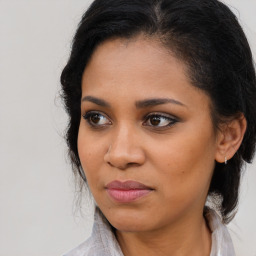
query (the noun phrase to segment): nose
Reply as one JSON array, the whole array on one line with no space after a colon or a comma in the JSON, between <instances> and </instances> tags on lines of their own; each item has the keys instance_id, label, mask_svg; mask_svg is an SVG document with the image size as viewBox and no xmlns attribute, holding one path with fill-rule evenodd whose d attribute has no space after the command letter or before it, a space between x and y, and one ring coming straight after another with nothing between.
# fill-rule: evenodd
<instances>
[{"instance_id":1,"label":"nose","mask_svg":"<svg viewBox=\"0 0 256 256\"><path fill-rule=\"evenodd\" d=\"M112 140L106 153L104 157L104 161L110 165L119 169L124 170L132 166L138 166L142 165L145 161L145 154L143 149L141 145L141 139L138 133L132 129L126 126L122 126L113 133Z\"/></svg>"}]
</instances>

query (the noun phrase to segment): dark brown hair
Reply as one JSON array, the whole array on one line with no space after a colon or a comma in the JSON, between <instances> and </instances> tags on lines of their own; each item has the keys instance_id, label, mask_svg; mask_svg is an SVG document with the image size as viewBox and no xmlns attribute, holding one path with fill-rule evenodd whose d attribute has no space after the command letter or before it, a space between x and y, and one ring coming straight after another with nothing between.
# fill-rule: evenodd
<instances>
[{"instance_id":1,"label":"dark brown hair","mask_svg":"<svg viewBox=\"0 0 256 256\"><path fill-rule=\"evenodd\" d=\"M149 37L158 38L164 46L169 48L177 57L187 64L192 84L204 91L210 96L213 107L213 121L216 128L224 119L236 117L239 113L243 113L247 121L247 129L242 144L237 152L227 165L216 163L212 180L209 190L209 196L214 199L217 207L226 223L231 219L237 205L241 171L244 161L248 162L252 160L255 149L256 133L256 84L255 71L251 51L244 33L235 16L226 5L216 0L95 0L82 18L74 37L70 58L61 75L62 95L69 118L69 123L66 136L70 156L74 172L78 172L81 178L86 181L80 162L77 147L77 139L80 120L81 80L83 72L96 46L108 39L115 37L130 38L142 33Z\"/></svg>"}]
</instances>

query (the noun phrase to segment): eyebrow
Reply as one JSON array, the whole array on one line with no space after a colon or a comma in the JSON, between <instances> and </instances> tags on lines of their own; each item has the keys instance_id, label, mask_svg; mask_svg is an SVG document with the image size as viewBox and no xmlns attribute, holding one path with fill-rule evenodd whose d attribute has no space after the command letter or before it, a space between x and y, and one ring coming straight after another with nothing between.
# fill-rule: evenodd
<instances>
[{"instance_id":1,"label":"eyebrow","mask_svg":"<svg viewBox=\"0 0 256 256\"><path fill-rule=\"evenodd\" d=\"M152 99L141 100L143 101L138 101L134 104L136 104L136 108L144 108L154 106L170 103L182 106L186 106L185 104L181 103L181 102L171 98L150 98Z\"/></svg>"},{"instance_id":2,"label":"eyebrow","mask_svg":"<svg viewBox=\"0 0 256 256\"><path fill-rule=\"evenodd\" d=\"M110 104L105 101L106 100L101 99L91 96L87 96L83 97L81 101L84 102L84 101L88 101L96 104L103 107L110 107Z\"/></svg>"},{"instance_id":3,"label":"eyebrow","mask_svg":"<svg viewBox=\"0 0 256 256\"><path fill-rule=\"evenodd\" d=\"M140 109L143 108L151 107L164 104L170 103L186 107L186 105L182 103L181 102L171 98L151 98L146 100L136 101L135 104L136 108ZM84 101L88 101L100 106L105 107L111 107L111 105L109 103L102 99L91 96L84 96L81 101L84 102Z\"/></svg>"}]
</instances>

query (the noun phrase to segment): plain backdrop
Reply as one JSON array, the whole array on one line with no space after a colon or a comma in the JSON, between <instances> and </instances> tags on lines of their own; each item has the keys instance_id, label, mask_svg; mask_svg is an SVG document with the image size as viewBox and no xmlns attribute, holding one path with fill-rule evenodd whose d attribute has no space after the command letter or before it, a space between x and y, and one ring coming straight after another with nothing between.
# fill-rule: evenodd
<instances>
[{"instance_id":1,"label":"plain backdrop","mask_svg":"<svg viewBox=\"0 0 256 256\"><path fill-rule=\"evenodd\" d=\"M67 121L66 115L62 107L58 94L60 89L59 76L69 54L72 37L81 16L91 1L71 0L0 0L0 172L0 256L52 256L61 255L71 249L84 240L90 235L92 224L92 206L85 201L83 205L87 212L83 218L75 211L74 196L76 191L70 166L67 161L66 148L63 136ZM256 256L256 199L256 164L248 166L242 182L239 211L236 217L229 226L234 242L238 256ZM256 0L228 0L227 2L238 17L247 35L255 57L256 49Z\"/></svg>"}]
</instances>

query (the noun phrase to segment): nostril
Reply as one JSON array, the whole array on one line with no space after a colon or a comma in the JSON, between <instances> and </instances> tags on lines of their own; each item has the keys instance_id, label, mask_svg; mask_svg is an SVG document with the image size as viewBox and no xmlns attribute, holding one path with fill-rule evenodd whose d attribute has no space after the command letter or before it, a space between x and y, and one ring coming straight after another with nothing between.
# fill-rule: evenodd
<instances>
[{"instance_id":1,"label":"nostril","mask_svg":"<svg viewBox=\"0 0 256 256\"><path fill-rule=\"evenodd\" d=\"M107 164L111 166L112 167L119 168L117 169L124 170L130 167L136 167L140 165L137 163L130 162L122 165L118 165L118 164L115 165L108 161Z\"/></svg>"},{"instance_id":2,"label":"nostril","mask_svg":"<svg viewBox=\"0 0 256 256\"><path fill-rule=\"evenodd\" d=\"M112 167L113 167L115 166L110 163L112 162L107 161L107 164L111 166Z\"/></svg>"},{"instance_id":3,"label":"nostril","mask_svg":"<svg viewBox=\"0 0 256 256\"><path fill-rule=\"evenodd\" d=\"M129 164L128 162L127 167L136 167L140 165L140 164L133 162L135 163L132 162L130 163Z\"/></svg>"}]
</instances>

